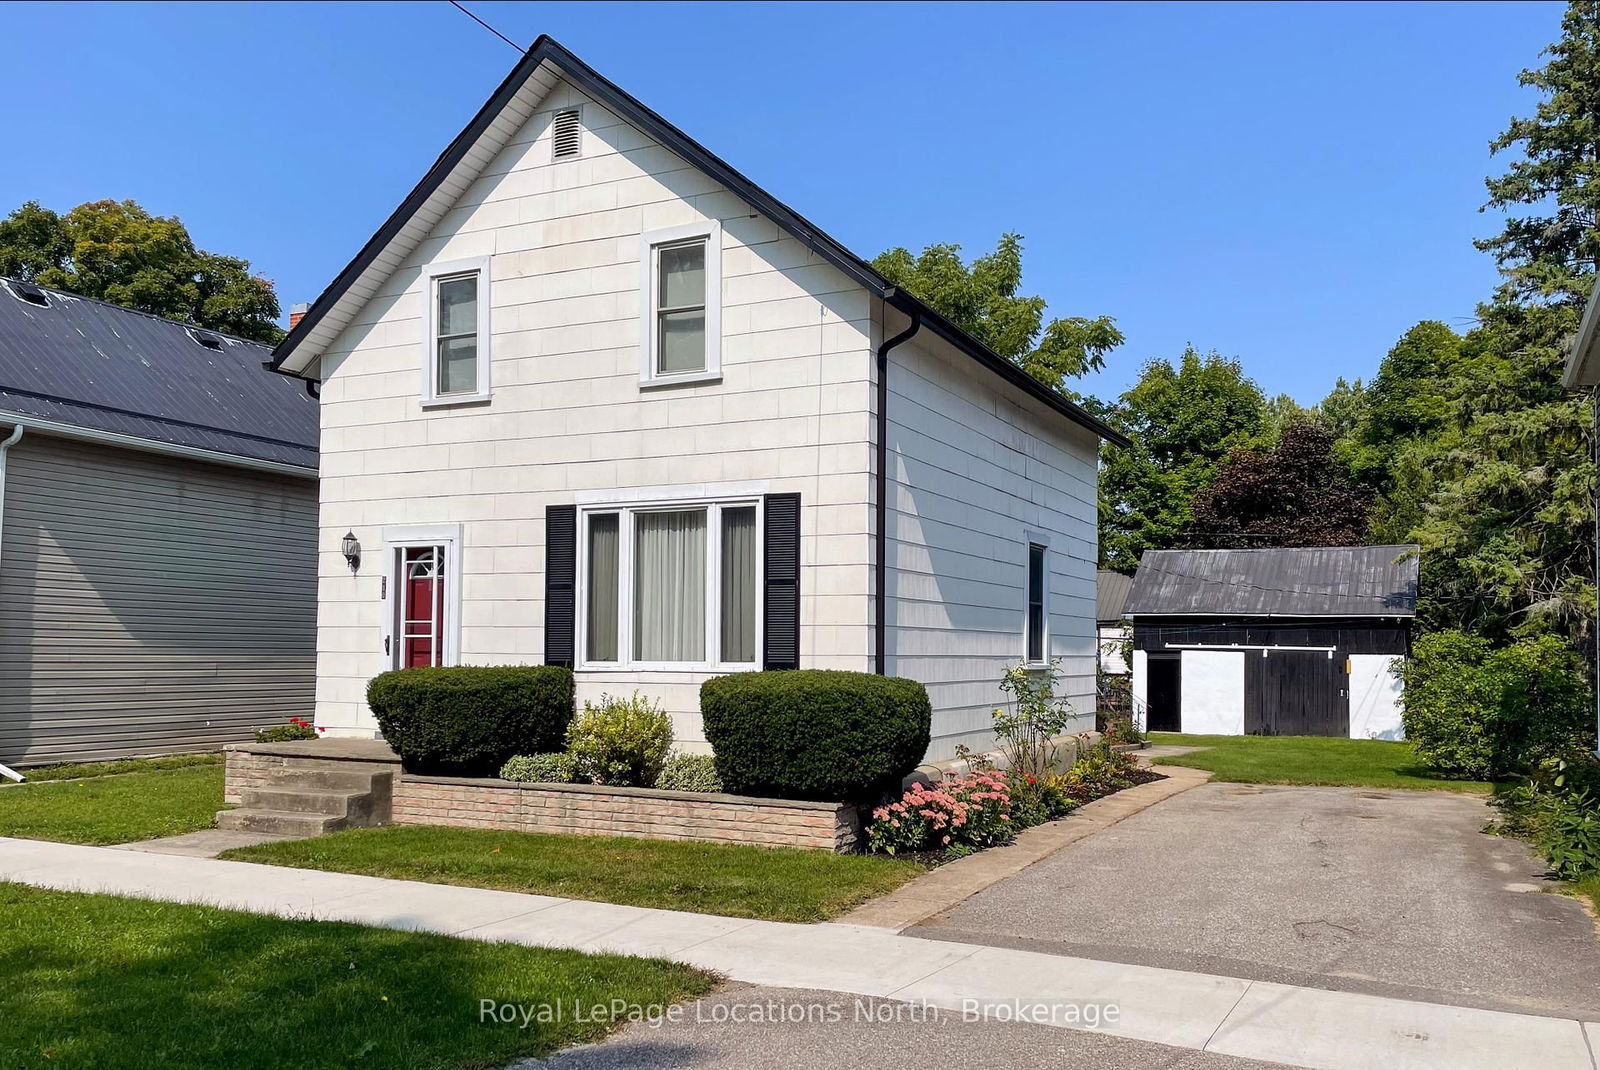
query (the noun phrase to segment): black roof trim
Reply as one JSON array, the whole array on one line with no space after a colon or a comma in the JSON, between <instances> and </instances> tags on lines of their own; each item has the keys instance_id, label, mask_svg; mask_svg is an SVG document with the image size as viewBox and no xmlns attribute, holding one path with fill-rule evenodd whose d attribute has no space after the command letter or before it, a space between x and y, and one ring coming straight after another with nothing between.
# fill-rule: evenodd
<instances>
[{"instance_id":1,"label":"black roof trim","mask_svg":"<svg viewBox=\"0 0 1600 1070\"><path fill-rule=\"evenodd\" d=\"M462 132L454 139L387 220L312 305L299 322L273 350L270 369L277 372L290 352L310 333L456 167L538 67L549 60L568 79L741 197L856 283L910 315L918 318L932 331L1031 396L1119 447L1131 444L1125 436L1072 401L1056 393L912 295L896 286L833 238L602 75L548 35L540 36Z\"/></svg>"}]
</instances>

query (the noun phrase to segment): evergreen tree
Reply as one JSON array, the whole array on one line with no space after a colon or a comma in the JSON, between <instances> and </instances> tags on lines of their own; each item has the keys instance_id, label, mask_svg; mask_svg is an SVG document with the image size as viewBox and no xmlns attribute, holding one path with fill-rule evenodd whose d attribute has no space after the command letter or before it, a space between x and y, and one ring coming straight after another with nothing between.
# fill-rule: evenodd
<instances>
[{"instance_id":1,"label":"evergreen tree","mask_svg":"<svg viewBox=\"0 0 1600 1070\"><path fill-rule=\"evenodd\" d=\"M1521 74L1521 82L1545 93L1532 118L1516 119L1491 145L1492 152L1521 149L1504 174L1487 179L1488 207L1508 211L1502 232L1477 244L1495 256L1504 278L1491 301L1479 307L1480 325L1463 338L1440 427L1402 452L1393 472L1422 494L1414 536L1424 545L1421 617L1427 627L1460 627L1496 640L1551 631L1578 645L1591 643L1594 607L1592 401L1566 392L1560 383L1565 352L1594 281L1596 253L1600 251L1600 183L1594 182L1600 138L1600 4L1589 0L1568 5L1559 41L1546 50L1547 64Z\"/></svg>"}]
</instances>

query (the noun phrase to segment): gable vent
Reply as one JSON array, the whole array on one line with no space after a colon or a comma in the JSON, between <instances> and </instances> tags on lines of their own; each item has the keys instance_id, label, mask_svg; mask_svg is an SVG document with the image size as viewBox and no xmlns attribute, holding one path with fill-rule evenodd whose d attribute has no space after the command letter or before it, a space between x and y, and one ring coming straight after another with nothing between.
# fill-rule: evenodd
<instances>
[{"instance_id":1,"label":"gable vent","mask_svg":"<svg viewBox=\"0 0 1600 1070\"><path fill-rule=\"evenodd\" d=\"M581 135L582 131L579 110L575 108L562 110L555 113L552 124L553 159L557 160L577 157L581 155Z\"/></svg>"},{"instance_id":2,"label":"gable vent","mask_svg":"<svg viewBox=\"0 0 1600 1070\"><path fill-rule=\"evenodd\" d=\"M7 280L7 286L16 298L25 302L44 308L49 308L50 304L47 296L43 290L29 282L12 280Z\"/></svg>"},{"instance_id":3,"label":"gable vent","mask_svg":"<svg viewBox=\"0 0 1600 1070\"><path fill-rule=\"evenodd\" d=\"M221 351L223 347L221 338L216 335L196 329L192 329L188 332L193 340L202 347L216 351Z\"/></svg>"}]
</instances>

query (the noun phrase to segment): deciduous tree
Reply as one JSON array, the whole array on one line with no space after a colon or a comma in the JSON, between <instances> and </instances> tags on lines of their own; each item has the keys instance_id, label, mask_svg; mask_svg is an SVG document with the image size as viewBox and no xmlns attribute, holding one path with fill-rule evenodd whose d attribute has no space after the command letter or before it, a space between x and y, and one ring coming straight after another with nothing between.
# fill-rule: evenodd
<instances>
[{"instance_id":1,"label":"deciduous tree","mask_svg":"<svg viewBox=\"0 0 1600 1070\"><path fill-rule=\"evenodd\" d=\"M271 282L251 272L248 260L199 250L178 217L154 217L133 201L105 200L81 204L62 216L30 200L0 222L0 273L49 287L263 342L276 342L283 333L276 323L280 308Z\"/></svg>"},{"instance_id":2,"label":"deciduous tree","mask_svg":"<svg viewBox=\"0 0 1600 1070\"><path fill-rule=\"evenodd\" d=\"M1184 541L1197 548L1237 548L1359 545L1365 541L1372 491L1358 484L1334 454L1334 436L1321 421L1307 417L1284 426L1276 446L1268 450L1238 448L1220 464L1211 483L1196 496Z\"/></svg>"},{"instance_id":3,"label":"deciduous tree","mask_svg":"<svg viewBox=\"0 0 1600 1070\"><path fill-rule=\"evenodd\" d=\"M1262 431L1264 400L1260 389L1244 375L1238 360L1213 353L1203 355L1190 346L1177 363L1157 359L1145 367L1137 384L1122 396L1109 417L1133 440L1131 448L1103 447L1100 486L1101 555L1103 566L1131 573L1144 550L1171 548L1190 521L1192 498L1211 481L1218 463L1234 447L1248 444Z\"/></svg>"},{"instance_id":4,"label":"deciduous tree","mask_svg":"<svg viewBox=\"0 0 1600 1070\"><path fill-rule=\"evenodd\" d=\"M1003 234L994 252L977 258L968 265L962 262L959 245L935 244L914 255L901 246L884 252L872 262L875 269L1051 388L1076 398L1066 381L1103 368L1105 356L1124 341L1110 316L1045 319L1047 304L1042 296L1019 295L1022 275L1022 237L1016 233Z\"/></svg>"}]
</instances>

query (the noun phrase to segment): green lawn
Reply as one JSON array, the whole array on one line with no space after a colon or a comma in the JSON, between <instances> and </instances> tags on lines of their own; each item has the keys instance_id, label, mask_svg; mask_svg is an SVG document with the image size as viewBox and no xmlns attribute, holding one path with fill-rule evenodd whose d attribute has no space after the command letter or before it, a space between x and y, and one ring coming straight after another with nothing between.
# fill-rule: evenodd
<instances>
[{"instance_id":1,"label":"green lawn","mask_svg":"<svg viewBox=\"0 0 1600 1070\"><path fill-rule=\"evenodd\" d=\"M63 764L26 769L22 771L29 782L92 778L129 773L199 766L221 766L225 759L223 753L184 754L140 759L124 759L81 764Z\"/></svg>"},{"instance_id":2,"label":"green lawn","mask_svg":"<svg viewBox=\"0 0 1600 1070\"><path fill-rule=\"evenodd\" d=\"M793 922L815 922L835 916L867 899L887 893L925 870L918 862L879 856L847 856L812 850L609 837L586 837L423 826L395 826L348 830L308 840L275 843L225 852L224 858L437 883L483 887L640 906Z\"/></svg>"},{"instance_id":3,"label":"green lawn","mask_svg":"<svg viewBox=\"0 0 1600 1070\"><path fill-rule=\"evenodd\" d=\"M213 826L216 811L223 808L223 765L214 761L144 768L139 771L91 774L91 780L42 780L0 786L0 835L86 844L113 844L190 832Z\"/></svg>"},{"instance_id":4,"label":"green lawn","mask_svg":"<svg viewBox=\"0 0 1600 1070\"><path fill-rule=\"evenodd\" d=\"M1600 874L1595 874L1568 885L1568 890L1574 895L1586 900L1593 908L1597 915L1600 915Z\"/></svg>"},{"instance_id":5,"label":"green lawn","mask_svg":"<svg viewBox=\"0 0 1600 1070\"><path fill-rule=\"evenodd\" d=\"M1151 744L1194 746L1207 748L1190 754L1153 759L1156 764L1178 765L1215 771L1216 779L1235 782L1349 786L1488 792L1494 786L1488 782L1457 780L1440 777L1422 767L1409 743L1317 737L1188 735L1173 733L1150 733Z\"/></svg>"},{"instance_id":6,"label":"green lawn","mask_svg":"<svg viewBox=\"0 0 1600 1070\"><path fill-rule=\"evenodd\" d=\"M339 923L288 920L213 908L49 891L0 883L0 1063L8 1067L192 1068L241 1067L304 1070L347 1067L490 1068L596 1038L610 1029L609 1010L586 1022L575 1020L571 1007L623 1002L660 1007L702 994L714 980L688 967L662 961L494 944ZM562 1001L561 1021L505 1024L481 1021L481 999L532 1007Z\"/></svg>"}]
</instances>

